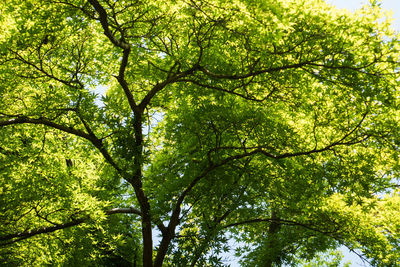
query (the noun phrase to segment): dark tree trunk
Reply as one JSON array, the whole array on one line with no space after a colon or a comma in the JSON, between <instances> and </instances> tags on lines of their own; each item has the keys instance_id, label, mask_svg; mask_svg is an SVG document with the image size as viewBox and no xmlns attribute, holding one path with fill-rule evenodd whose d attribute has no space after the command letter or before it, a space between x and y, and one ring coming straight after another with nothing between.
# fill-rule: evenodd
<instances>
[{"instance_id":1,"label":"dark tree trunk","mask_svg":"<svg viewBox=\"0 0 400 267\"><path fill-rule=\"evenodd\" d=\"M268 231L268 244L267 242L268 250L268 257L266 261L264 266L267 267L272 267L273 262L274 263L279 262L280 258L277 252L280 248L278 248L279 244L277 244L276 239L276 233L279 231L280 227L279 219L276 214L276 210L273 210L271 216L271 222Z\"/></svg>"}]
</instances>

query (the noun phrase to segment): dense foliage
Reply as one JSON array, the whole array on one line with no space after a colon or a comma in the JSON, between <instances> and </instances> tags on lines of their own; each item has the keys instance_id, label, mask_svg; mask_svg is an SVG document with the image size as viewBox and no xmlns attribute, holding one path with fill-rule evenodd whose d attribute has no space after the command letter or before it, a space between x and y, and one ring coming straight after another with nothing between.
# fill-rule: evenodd
<instances>
[{"instance_id":1,"label":"dense foliage","mask_svg":"<svg viewBox=\"0 0 400 267\"><path fill-rule=\"evenodd\" d=\"M354 13L337 9L320 0L264 0L260 1L190 0L159 1L151 0L4 0L0 5L0 264L6 266L218 266L224 264L224 256L236 254L243 266L279 266L283 264L298 266L339 265L340 257L336 249L344 245L374 266L400 266L400 220L399 163L400 141L399 38L390 28L386 15L375 1Z\"/></svg>"}]
</instances>

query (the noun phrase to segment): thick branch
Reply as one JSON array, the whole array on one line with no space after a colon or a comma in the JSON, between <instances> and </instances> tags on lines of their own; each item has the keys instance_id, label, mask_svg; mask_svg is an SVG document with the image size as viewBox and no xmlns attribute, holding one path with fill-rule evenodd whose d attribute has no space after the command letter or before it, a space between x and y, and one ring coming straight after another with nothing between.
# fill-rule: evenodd
<instances>
[{"instance_id":1,"label":"thick branch","mask_svg":"<svg viewBox=\"0 0 400 267\"><path fill-rule=\"evenodd\" d=\"M107 213L105 214L110 215L119 213L130 214L135 214L141 216L142 216L142 212L132 207L127 207L129 208L114 208L105 212Z\"/></svg>"},{"instance_id":2,"label":"thick branch","mask_svg":"<svg viewBox=\"0 0 400 267\"><path fill-rule=\"evenodd\" d=\"M32 124L45 125L62 131L68 133L81 137L82 137L90 141L92 141L93 137L83 131L66 126L58 124L44 118L37 118L39 119L29 118L24 116L20 116L15 118L14 118L7 121L0 121L0 127L3 126L21 124Z\"/></svg>"},{"instance_id":3,"label":"thick branch","mask_svg":"<svg viewBox=\"0 0 400 267\"><path fill-rule=\"evenodd\" d=\"M108 16L106 11L97 0L88 0L88 1L94 8L99 15L99 19L105 34L108 38L114 45L123 49L130 49L130 45L127 43L121 40L116 39L115 37L109 29Z\"/></svg>"},{"instance_id":4,"label":"thick branch","mask_svg":"<svg viewBox=\"0 0 400 267\"><path fill-rule=\"evenodd\" d=\"M0 246L4 246L18 242L29 238L37 235L54 232L60 230L64 229L84 223L88 221L90 217L83 217L85 218L80 218L69 222L52 226L39 228L37 229L24 232L6 235L4 236L0 236L0 242L8 241L0 244ZM135 214L140 216L142 215L140 211L132 207L126 208L114 208L106 211L105 214L109 215L121 213L126 214Z\"/></svg>"},{"instance_id":5,"label":"thick branch","mask_svg":"<svg viewBox=\"0 0 400 267\"><path fill-rule=\"evenodd\" d=\"M118 76L116 76L119 83L123 89L126 96L129 104L132 110L133 111L137 111L137 106L135 102L134 98L125 79L125 72L130 52L130 44L124 41L123 36L120 40L116 39L112 32L109 30L108 16L106 11L97 0L87 0L94 8L99 15L99 19L105 34L112 43L116 46L123 49L123 54L120 66Z\"/></svg>"},{"instance_id":6,"label":"thick branch","mask_svg":"<svg viewBox=\"0 0 400 267\"><path fill-rule=\"evenodd\" d=\"M70 127L56 123L45 118L40 118L36 119L23 116L21 116L5 121L0 121L0 127L9 125L26 124L32 124L43 125L51 127L62 131L68 133L81 137L89 141L99 150L106 160L109 163L121 174L123 174L122 171L105 148L104 147L101 139L97 138L93 133L87 133L81 130Z\"/></svg>"},{"instance_id":7,"label":"thick branch","mask_svg":"<svg viewBox=\"0 0 400 267\"><path fill-rule=\"evenodd\" d=\"M145 109L155 95L169 84L173 83L177 81L182 78L186 77L191 74L200 69L200 67L197 63L196 65L189 69L189 70L182 72L180 72L172 76L170 76L164 81L160 83L158 83L148 92L139 105L140 109L143 110Z\"/></svg>"},{"instance_id":8,"label":"thick branch","mask_svg":"<svg viewBox=\"0 0 400 267\"><path fill-rule=\"evenodd\" d=\"M125 73L126 67L128 63L128 60L130 52L130 48L129 47L123 51L123 56L120 64L119 73L117 77L116 77L119 83L123 89L126 96L131 109L134 113L139 111L138 109L132 93L129 88L127 81L125 79Z\"/></svg>"},{"instance_id":9,"label":"thick branch","mask_svg":"<svg viewBox=\"0 0 400 267\"><path fill-rule=\"evenodd\" d=\"M15 243L40 234L55 232L55 231L68 228L74 226L78 225L86 221L88 219L82 218L80 219L74 220L70 222L53 226L40 228L38 229L20 233L12 234L4 236L0 236L0 241L9 241L5 243L1 243L0 246L3 246Z\"/></svg>"}]
</instances>

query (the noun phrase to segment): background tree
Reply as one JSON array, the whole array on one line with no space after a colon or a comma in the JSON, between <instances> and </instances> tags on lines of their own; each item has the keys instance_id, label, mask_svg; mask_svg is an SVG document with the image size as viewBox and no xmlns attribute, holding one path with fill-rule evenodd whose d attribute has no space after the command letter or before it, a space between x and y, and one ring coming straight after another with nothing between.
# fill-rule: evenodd
<instances>
[{"instance_id":1,"label":"background tree","mask_svg":"<svg viewBox=\"0 0 400 267\"><path fill-rule=\"evenodd\" d=\"M298 265L344 245L374 265L391 266L399 264L400 202L398 189L399 165L399 42L376 1L353 14L338 10L320 0L288 1L191 1L30 0L26 1L7 0L1 3L0 72L0 168L1 192L0 259L4 265L43 265L190 266L219 265L223 263L221 255L235 239L240 246L237 251L244 266L276 266L284 263ZM100 97L93 92L99 88L107 88L106 94Z\"/></svg>"}]
</instances>

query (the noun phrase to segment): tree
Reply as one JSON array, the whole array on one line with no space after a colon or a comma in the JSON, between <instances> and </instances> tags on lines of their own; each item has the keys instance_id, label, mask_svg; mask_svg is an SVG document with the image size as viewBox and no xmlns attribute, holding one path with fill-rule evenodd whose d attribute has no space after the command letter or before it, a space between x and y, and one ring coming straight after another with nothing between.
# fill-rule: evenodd
<instances>
[{"instance_id":1,"label":"tree","mask_svg":"<svg viewBox=\"0 0 400 267\"><path fill-rule=\"evenodd\" d=\"M198 0L155 1L67 0L9 0L1 2L0 75L0 170L1 190L0 259L4 265L198 266L223 264L222 254L234 241L239 245L237 252L244 266L273 266L304 263L344 245L374 265L389 266L399 265L400 197L398 189L400 140L399 131L399 40L376 1L353 14L333 7L320 0L289 1L279 0L248 1ZM107 91L103 96L97 93L101 87Z\"/></svg>"}]
</instances>

